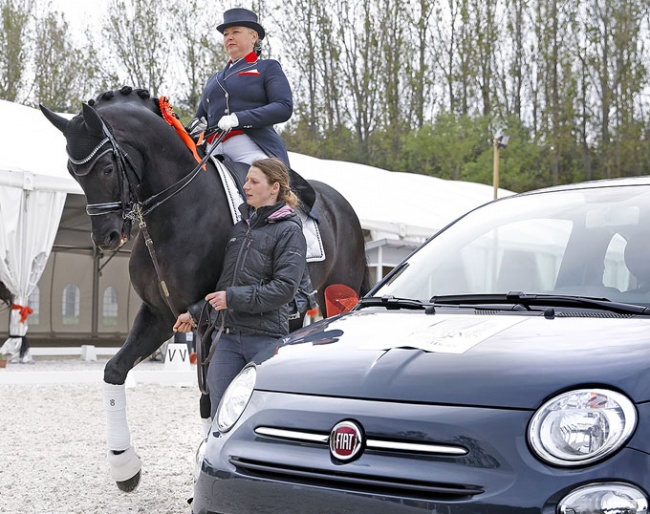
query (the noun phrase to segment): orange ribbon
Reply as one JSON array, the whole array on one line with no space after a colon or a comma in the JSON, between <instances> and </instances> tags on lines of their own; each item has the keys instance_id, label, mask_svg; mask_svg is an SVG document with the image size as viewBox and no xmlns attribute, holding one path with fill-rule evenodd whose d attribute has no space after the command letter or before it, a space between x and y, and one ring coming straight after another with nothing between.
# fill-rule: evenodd
<instances>
[{"instance_id":1,"label":"orange ribbon","mask_svg":"<svg viewBox=\"0 0 650 514\"><path fill-rule=\"evenodd\" d=\"M20 311L20 323L24 323L27 319L28 316L34 312L32 308L28 306L23 306L15 304L12 305L12 310L16 310Z\"/></svg>"},{"instance_id":2,"label":"orange ribbon","mask_svg":"<svg viewBox=\"0 0 650 514\"><path fill-rule=\"evenodd\" d=\"M162 95L159 100L159 106L163 118L168 124L172 126L192 153L196 161L200 163L202 159L199 156L196 147L196 145L193 140L187 132L174 112L168 98ZM206 170L206 165L204 164L202 169Z\"/></svg>"}]
</instances>

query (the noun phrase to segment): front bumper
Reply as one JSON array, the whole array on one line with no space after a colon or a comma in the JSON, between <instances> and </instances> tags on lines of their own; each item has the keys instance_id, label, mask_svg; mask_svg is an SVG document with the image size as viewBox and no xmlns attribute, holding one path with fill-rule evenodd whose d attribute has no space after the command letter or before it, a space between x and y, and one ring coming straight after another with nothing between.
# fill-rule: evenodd
<instances>
[{"instance_id":1,"label":"front bumper","mask_svg":"<svg viewBox=\"0 0 650 514\"><path fill-rule=\"evenodd\" d=\"M229 433L211 432L195 490L193 514L244 514L255 512L274 514L351 514L355 513L398 514L436 513L455 514L556 514L558 503L578 487L588 484L613 481L634 485L643 491L648 491L650 459L646 453L626 448L604 462L581 469L562 469L544 465L531 455L525 437L532 411L408 404L374 401L299 396L255 391L242 418ZM425 453L390 449L365 448L361 456L352 462L342 463L331 456L328 445L321 442L260 435L254 432L261 427L275 427L283 431L327 436L332 427L345 418L354 420L364 428L366 439L414 443L466 449L466 454Z\"/></svg>"}]
</instances>

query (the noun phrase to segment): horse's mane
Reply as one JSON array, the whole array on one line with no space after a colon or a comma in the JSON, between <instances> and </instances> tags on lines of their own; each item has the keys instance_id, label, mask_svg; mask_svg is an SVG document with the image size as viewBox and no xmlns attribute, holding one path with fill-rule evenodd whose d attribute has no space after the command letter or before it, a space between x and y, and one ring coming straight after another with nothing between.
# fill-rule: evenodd
<instances>
[{"instance_id":1,"label":"horse's mane","mask_svg":"<svg viewBox=\"0 0 650 514\"><path fill-rule=\"evenodd\" d=\"M195 143L187 133L179 118L175 113L167 97L163 96L159 97L153 97L148 89L134 88L130 86L125 86L120 89L106 91L87 101L87 105L106 115L113 107L127 109L129 115L133 113L132 108L142 108L160 118L173 128L194 156L198 163L202 158L198 155ZM99 145L104 138L104 134L95 130L89 131L82 112L71 120L66 127L64 134L68 142L68 152L71 157L78 160L83 160ZM103 121L108 129L114 133L113 128L108 120L104 118ZM121 116L125 111L117 111L120 120L125 118Z\"/></svg>"},{"instance_id":2,"label":"horse's mane","mask_svg":"<svg viewBox=\"0 0 650 514\"><path fill-rule=\"evenodd\" d=\"M112 90L101 93L93 99L88 100L88 105L96 108L100 108L106 104L129 103L137 103L147 108L158 115L162 116L159 106L159 99L152 96L148 89L144 89L134 88L130 86L125 86L118 90Z\"/></svg>"},{"instance_id":3,"label":"horse's mane","mask_svg":"<svg viewBox=\"0 0 650 514\"><path fill-rule=\"evenodd\" d=\"M174 111L167 97L161 96L160 98L152 97L149 90L133 88L129 86L125 86L118 90L107 91L100 94L94 99L88 101L89 106L100 109L104 106L124 104L136 104L145 108L165 120L167 124L173 127L176 132L194 156L197 162L201 162L201 158L197 151L196 144L187 133L179 118Z\"/></svg>"}]
</instances>

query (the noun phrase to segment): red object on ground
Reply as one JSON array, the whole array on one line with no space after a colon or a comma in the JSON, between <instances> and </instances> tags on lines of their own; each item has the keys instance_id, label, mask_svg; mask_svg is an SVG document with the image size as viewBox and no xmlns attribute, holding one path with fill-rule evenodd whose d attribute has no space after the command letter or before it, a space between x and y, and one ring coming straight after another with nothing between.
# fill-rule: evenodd
<instances>
[{"instance_id":1,"label":"red object on ground","mask_svg":"<svg viewBox=\"0 0 650 514\"><path fill-rule=\"evenodd\" d=\"M325 289L326 317L330 317L336 315L349 311L359 302L359 295L351 288L342 284L334 284L329 286Z\"/></svg>"}]
</instances>

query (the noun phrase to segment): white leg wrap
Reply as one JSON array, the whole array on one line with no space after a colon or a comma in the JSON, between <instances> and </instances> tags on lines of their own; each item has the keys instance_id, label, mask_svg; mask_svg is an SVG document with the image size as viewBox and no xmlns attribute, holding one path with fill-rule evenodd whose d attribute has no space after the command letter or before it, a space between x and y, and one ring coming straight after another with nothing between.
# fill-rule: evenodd
<instances>
[{"instance_id":1,"label":"white leg wrap","mask_svg":"<svg viewBox=\"0 0 650 514\"><path fill-rule=\"evenodd\" d=\"M125 386L111 384L104 382L104 406L107 418L107 443L109 450L121 451L126 450L131 447L130 434L126 416L126 401Z\"/></svg>"},{"instance_id":2,"label":"white leg wrap","mask_svg":"<svg viewBox=\"0 0 650 514\"><path fill-rule=\"evenodd\" d=\"M108 461L110 465L110 474L112 479L117 482L123 482L128 480L135 476L141 469L141 461L132 448L128 448L125 452L117 455L109 450L107 456Z\"/></svg>"},{"instance_id":3,"label":"white leg wrap","mask_svg":"<svg viewBox=\"0 0 650 514\"><path fill-rule=\"evenodd\" d=\"M203 431L203 436L208 436L209 434L212 423L212 418L201 418L202 425Z\"/></svg>"}]
</instances>

